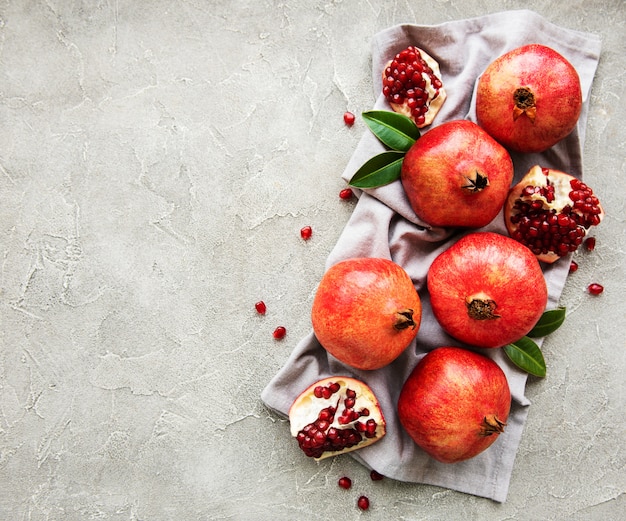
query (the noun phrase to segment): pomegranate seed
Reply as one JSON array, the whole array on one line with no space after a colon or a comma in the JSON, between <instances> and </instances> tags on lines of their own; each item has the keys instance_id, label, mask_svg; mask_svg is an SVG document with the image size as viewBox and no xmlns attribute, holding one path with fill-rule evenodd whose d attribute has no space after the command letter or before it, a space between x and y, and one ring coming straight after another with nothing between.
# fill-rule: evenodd
<instances>
[{"instance_id":1,"label":"pomegranate seed","mask_svg":"<svg viewBox=\"0 0 626 521\"><path fill-rule=\"evenodd\" d=\"M578 269L578 265L575 261L571 261L569 269L569 273L573 273L577 271Z\"/></svg>"},{"instance_id":2,"label":"pomegranate seed","mask_svg":"<svg viewBox=\"0 0 626 521\"><path fill-rule=\"evenodd\" d=\"M369 508L370 504L369 499L365 496L360 496L358 499L357 503L358 507L362 510L366 510Z\"/></svg>"},{"instance_id":3,"label":"pomegranate seed","mask_svg":"<svg viewBox=\"0 0 626 521\"><path fill-rule=\"evenodd\" d=\"M602 293L604 291L604 287L600 284L596 283L593 283L588 286L588 290L590 294L594 295L598 295Z\"/></svg>"},{"instance_id":4,"label":"pomegranate seed","mask_svg":"<svg viewBox=\"0 0 626 521\"><path fill-rule=\"evenodd\" d=\"M587 251L592 251L595 249L596 243L596 238L594 237L589 237L585 239L584 244L585 247Z\"/></svg>"},{"instance_id":5,"label":"pomegranate seed","mask_svg":"<svg viewBox=\"0 0 626 521\"><path fill-rule=\"evenodd\" d=\"M372 470L370 473L371 480L375 481L379 481L384 479L384 476L376 471L377 470Z\"/></svg>"},{"instance_id":6,"label":"pomegranate seed","mask_svg":"<svg viewBox=\"0 0 626 521\"><path fill-rule=\"evenodd\" d=\"M260 302L255 303L255 308L258 313L262 315L264 315L266 312L266 304L262 301L258 301Z\"/></svg>"},{"instance_id":7,"label":"pomegranate seed","mask_svg":"<svg viewBox=\"0 0 626 521\"><path fill-rule=\"evenodd\" d=\"M286 335L286 328L283 326L279 326L274 330L273 335L274 339L278 340L283 339Z\"/></svg>"},{"instance_id":8,"label":"pomegranate seed","mask_svg":"<svg viewBox=\"0 0 626 521\"><path fill-rule=\"evenodd\" d=\"M346 111L343 116L344 121L346 125L351 126L354 124L355 120L355 116L352 112Z\"/></svg>"},{"instance_id":9,"label":"pomegranate seed","mask_svg":"<svg viewBox=\"0 0 626 521\"><path fill-rule=\"evenodd\" d=\"M302 239L307 240L311 239L312 234L312 230L311 226L304 226L300 231L300 232Z\"/></svg>"},{"instance_id":10,"label":"pomegranate seed","mask_svg":"<svg viewBox=\"0 0 626 521\"><path fill-rule=\"evenodd\" d=\"M338 486L346 490L351 488L352 484L351 478L347 477L341 477L338 481Z\"/></svg>"},{"instance_id":11,"label":"pomegranate seed","mask_svg":"<svg viewBox=\"0 0 626 521\"><path fill-rule=\"evenodd\" d=\"M340 190L339 197L344 200L350 200L353 196L354 194L352 190L353 189L347 188Z\"/></svg>"}]
</instances>

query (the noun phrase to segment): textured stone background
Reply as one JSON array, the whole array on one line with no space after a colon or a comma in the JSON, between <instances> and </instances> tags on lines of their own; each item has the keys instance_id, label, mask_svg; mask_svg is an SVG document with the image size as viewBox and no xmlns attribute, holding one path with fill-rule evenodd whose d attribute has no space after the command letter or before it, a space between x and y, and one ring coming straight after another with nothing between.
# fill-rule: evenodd
<instances>
[{"instance_id":1,"label":"textured stone background","mask_svg":"<svg viewBox=\"0 0 626 521\"><path fill-rule=\"evenodd\" d=\"M137 521L238 519L315 520L360 518L354 503L359 492L368 493L372 502L369 519L470 520L573 520L618 519L626 509L624 390L625 359L624 264L626 169L625 93L626 11L623 0L525 0L330 1L0 0L0 521L83 520ZM375 32L404 21L431 24L526 6L561 26L600 34L604 50L592 92L585 153L586 180L601 194L608 216L595 233L599 245L593 254L577 254L580 270L568 280L561 303L568 308L567 324L544 343L549 376L529 381L530 414L505 505L434 487L370 480L365 469L347 456L317 464L304 458L289 437L287 424L263 408L259 392L284 362L295 342L308 332L310 303L327 257L355 204L339 201L340 174L365 128L360 118L351 129L342 123L344 109L358 113L371 107L370 40ZM584 288L594 280L607 287L601 297L589 297ZM335 486L343 473L352 476L356 486L348 493ZM288 327L287 339L274 342L271 331L279 324ZM261 298L268 304L267 316L257 317L252 304ZM305 243L298 234L303 225L313 226L314 237Z\"/></svg>"}]
</instances>

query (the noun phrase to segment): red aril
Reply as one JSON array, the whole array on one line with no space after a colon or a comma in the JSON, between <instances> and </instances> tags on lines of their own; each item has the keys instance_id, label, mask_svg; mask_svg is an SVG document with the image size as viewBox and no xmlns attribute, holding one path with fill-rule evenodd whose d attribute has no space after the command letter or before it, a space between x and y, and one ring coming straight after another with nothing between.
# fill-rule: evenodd
<instances>
[{"instance_id":1,"label":"red aril","mask_svg":"<svg viewBox=\"0 0 626 521\"><path fill-rule=\"evenodd\" d=\"M427 281L433 313L443 329L456 339L474 346L497 348L518 340L527 334L535 325L545 309L547 302L547 286L538 260L525 246L506 236L490 232L474 232L463 237L434 259L428 272Z\"/></svg>"},{"instance_id":2,"label":"red aril","mask_svg":"<svg viewBox=\"0 0 626 521\"><path fill-rule=\"evenodd\" d=\"M266 312L267 308L265 303L263 302L265 301L259 301L255 303L255 308L258 314L264 315Z\"/></svg>"},{"instance_id":3,"label":"red aril","mask_svg":"<svg viewBox=\"0 0 626 521\"><path fill-rule=\"evenodd\" d=\"M600 284L596 283L592 283L588 286L588 290L590 294L594 295L598 295L604 292L604 287Z\"/></svg>"},{"instance_id":4,"label":"red aril","mask_svg":"<svg viewBox=\"0 0 626 521\"><path fill-rule=\"evenodd\" d=\"M446 99L446 95L438 63L423 50L413 46L410 46L400 52L387 64L382 73L382 92L393 110L412 119L419 128L430 125Z\"/></svg>"},{"instance_id":5,"label":"red aril","mask_svg":"<svg viewBox=\"0 0 626 521\"><path fill-rule=\"evenodd\" d=\"M417 445L439 462L454 463L474 457L492 445L504 430L510 410L511 396L506 376L498 365L491 359L468 350L456 347L440 347L430 352L421 359L403 386L398 401L398 413L401 424Z\"/></svg>"},{"instance_id":6,"label":"red aril","mask_svg":"<svg viewBox=\"0 0 626 521\"><path fill-rule=\"evenodd\" d=\"M274 339L280 340L284 338L286 335L286 328L283 326L277 326L273 332L273 335Z\"/></svg>"},{"instance_id":7,"label":"red aril","mask_svg":"<svg viewBox=\"0 0 626 521\"><path fill-rule=\"evenodd\" d=\"M573 273L577 271L579 267L577 262L572 260L570 263L569 272L569 273Z\"/></svg>"},{"instance_id":8,"label":"red aril","mask_svg":"<svg viewBox=\"0 0 626 521\"><path fill-rule=\"evenodd\" d=\"M310 226L306 226L301 229L300 233L303 240L309 240L312 236L312 227Z\"/></svg>"},{"instance_id":9,"label":"red aril","mask_svg":"<svg viewBox=\"0 0 626 521\"><path fill-rule=\"evenodd\" d=\"M596 238L594 237L587 237L584 241L584 245L586 250L588 251L592 251L595 249L596 243Z\"/></svg>"},{"instance_id":10,"label":"red aril","mask_svg":"<svg viewBox=\"0 0 626 521\"><path fill-rule=\"evenodd\" d=\"M368 510L370 505L370 501L369 500L366 496L363 495L358 498L357 502L357 506L362 510Z\"/></svg>"},{"instance_id":11,"label":"red aril","mask_svg":"<svg viewBox=\"0 0 626 521\"><path fill-rule=\"evenodd\" d=\"M384 479L384 476L375 470L371 470L370 475L371 480L374 481L380 481Z\"/></svg>"},{"instance_id":12,"label":"red aril","mask_svg":"<svg viewBox=\"0 0 626 521\"><path fill-rule=\"evenodd\" d=\"M354 124L355 120L355 116L352 112L346 111L343 116L344 122L346 125L351 126Z\"/></svg>"},{"instance_id":13,"label":"red aril","mask_svg":"<svg viewBox=\"0 0 626 521\"><path fill-rule=\"evenodd\" d=\"M291 433L307 456L320 459L356 450L372 444L379 440L385 435L386 429L385 420L378 401L370 388L363 382L353 378L342 376L333 376L316 382L304 390L291 405L289 415Z\"/></svg>"},{"instance_id":14,"label":"red aril","mask_svg":"<svg viewBox=\"0 0 626 521\"><path fill-rule=\"evenodd\" d=\"M506 227L511 237L528 247L542 262L551 263L577 250L591 227L599 224L604 216L604 210L593 190L580 180L564 172L536 165L532 167L519 183L512 188L505 204L504 215Z\"/></svg>"},{"instance_id":15,"label":"red aril","mask_svg":"<svg viewBox=\"0 0 626 521\"><path fill-rule=\"evenodd\" d=\"M421 301L410 277L399 265L390 260L381 258L352 258L340 262L330 267L322 277L313 302L311 315L314 332L321 345L338 360L357 369L370 370L381 368L395 360L416 336L421 320Z\"/></svg>"},{"instance_id":16,"label":"red aril","mask_svg":"<svg viewBox=\"0 0 626 521\"><path fill-rule=\"evenodd\" d=\"M352 484L352 482L350 478L344 476L338 480L338 486L341 488L346 489L346 490L351 488Z\"/></svg>"},{"instance_id":17,"label":"red aril","mask_svg":"<svg viewBox=\"0 0 626 521\"><path fill-rule=\"evenodd\" d=\"M476 114L478 123L491 135L507 148L521 152L540 152L546 150L566 137L574 128L579 118L582 106L582 94L579 76L571 63L553 49L542 45L530 44L515 49L501 56L489 65L479 79L476 92Z\"/></svg>"},{"instance_id":18,"label":"red aril","mask_svg":"<svg viewBox=\"0 0 626 521\"><path fill-rule=\"evenodd\" d=\"M342 200L350 200L353 196L354 194L351 188L345 188L340 191L339 196Z\"/></svg>"},{"instance_id":19,"label":"red aril","mask_svg":"<svg viewBox=\"0 0 626 521\"><path fill-rule=\"evenodd\" d=\"M420 219L431 226L480 228L491 222L501 210L508 193L514 174L512 161L508 152L476 124L466 120L457 120L444 123L423 134L407 152L402 162L401 181L411 206Z\"/></svg>"}]
</instances>

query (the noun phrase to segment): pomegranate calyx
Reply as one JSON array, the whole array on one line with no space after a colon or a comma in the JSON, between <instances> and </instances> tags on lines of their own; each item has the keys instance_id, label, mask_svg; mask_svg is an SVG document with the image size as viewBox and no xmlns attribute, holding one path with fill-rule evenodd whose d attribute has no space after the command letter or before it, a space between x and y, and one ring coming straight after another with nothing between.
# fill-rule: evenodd
<instances>
[{"instance_id":1,"label":"pomegranate calyx","mask_svg":"<svg viewBox=\"0 0 626 521\"><path fill-rule=\"evenodd\" d=\"M515 104L513 110L513 121L517 120L522 114L526 114L530 121L534 123L536 116L535 96L529 88L525 87L520 87L515 90L513 96Z\"/></svg>"},{"instance_id":2,"label":"pomegranate calyx","mask_svg":"<svg viewBox=\"0 0 626 521\"><path fill-rule=\"evenodd\" d=\"M417 325L413 318L414 313L414 309L405 309L397 312L396 317L394 324L394 329L400 331L408 328L415 329Z\"/></svg>"},{"instance_id":3,"label":"pomegranate calyx","mask_svg":"<svg viewBox=\"0 0 626 521\"><path fill-rule=\"evenodd\" d=\"M475 295L466 297L466 303L467 311L470 318L477 320L490 320L500 318L502 317L500 315L496 314L497 304L494 300L490 299L487 295L481 292Z\"/></svg>"},{"instance_id":4,"label":"pomegranate calyx","mask_svg":"<svg viewBox=\"0 0 626 521\"><path fill-rule=\"evenodd\" d=\"M499 420L496 416L492 414L484 417L481 425L481 429L479 434L482 436L490 436L494 434L499 434L504 432L504 428L507 424Z\"/></svg>"},{"instance_id":5,"label":"pomegranate calyx","mask_svg":"<svg viewBox=\"0 0 626 521\"><path fill-rule=\"evenodd\" d=\"M473 179L466 175L465 178L469 183L460 187L472 193L476 193L480 192L484 189L489 186L489 180L487 176L481 174L480 172L476 171Z\"/></svg>"}]
</instances>

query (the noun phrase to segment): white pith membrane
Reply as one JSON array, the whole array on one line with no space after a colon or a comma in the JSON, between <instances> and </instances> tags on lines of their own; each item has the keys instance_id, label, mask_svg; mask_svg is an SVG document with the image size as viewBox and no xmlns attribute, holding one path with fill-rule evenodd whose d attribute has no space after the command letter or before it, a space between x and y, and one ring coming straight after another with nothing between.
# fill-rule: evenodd
<instances>
[{"instance_id":1,"label":"white pith membrane","mask_svg":"<svg viewBox=\"0 0 626 521\"><path fill-rule=\"evenodd\" d=\"M599 224L603 218L604 212L597 198L589 187L569 174L535 165L528 172L512 189L507 200L506 225L511 237L528 246L541 261L551 263L576 250L583 241L590 227ZM571 217L569 223L543 223L539 226L533 226L527 221L525 227L521 221L520 217L527 214L530 218L541 215L546 216L546 211L557 216L566 214ZM569 243L567 250L555 251L554 242L548 245L547 236L556 237L558 233L561 241ZM579 203L571 198L574 191L585 192L584 199ZM525 193L525 189L530 186L540 188L533 193ZM522 204L531 205L533 209L529 211L519 210ZM539 239L544 240L545 244L539 245ZM576 186L572 187L572 181ZM588 208L582 208L586 204Z\"/></svg>"},{"instance_id":2,"label":"white pith membrane","mask_svg":"<svg viewBox=\"0 0 626 521\"><path fill-rule=\"evenodd\" d=\"M425 106L427 107L427 111L423 113L424 121L418 121L416 117L413 113L413 108L409 106L406 98L400 103L394 103L390 96L386 96L392 109L396 112L404 115L412 119L418 128L422 128L431 124L445 101L447 96L444 86L438 62L423 50L412 46L407 49L413 48L421 57L430 69L421 72L420 76L425 82L423 89L428 96ZM389 61L382 72L383 86L385 85L389 72L391 66L401 53L398 53L394 59ZM435 77L441 83L441 87L437 87L432 84ZM409 81L409 87L415 87L415 81Z\"/></svg>"},{"instance_id":3,"label":"white pith membrane","mask_svg":"<svg viewBox=\"0 0 626 521\"><path fill-rule=\"evenodd\" d=\"M364 383L353 378L341 376L335 376L323 379L311 385L296 398L289 411L290 430L292 436L296 438L305 454L318 460L359 449L372 444L381 439L386 433L385 421L379 404L371 389Z\"/></svg>"}]
</instances>

